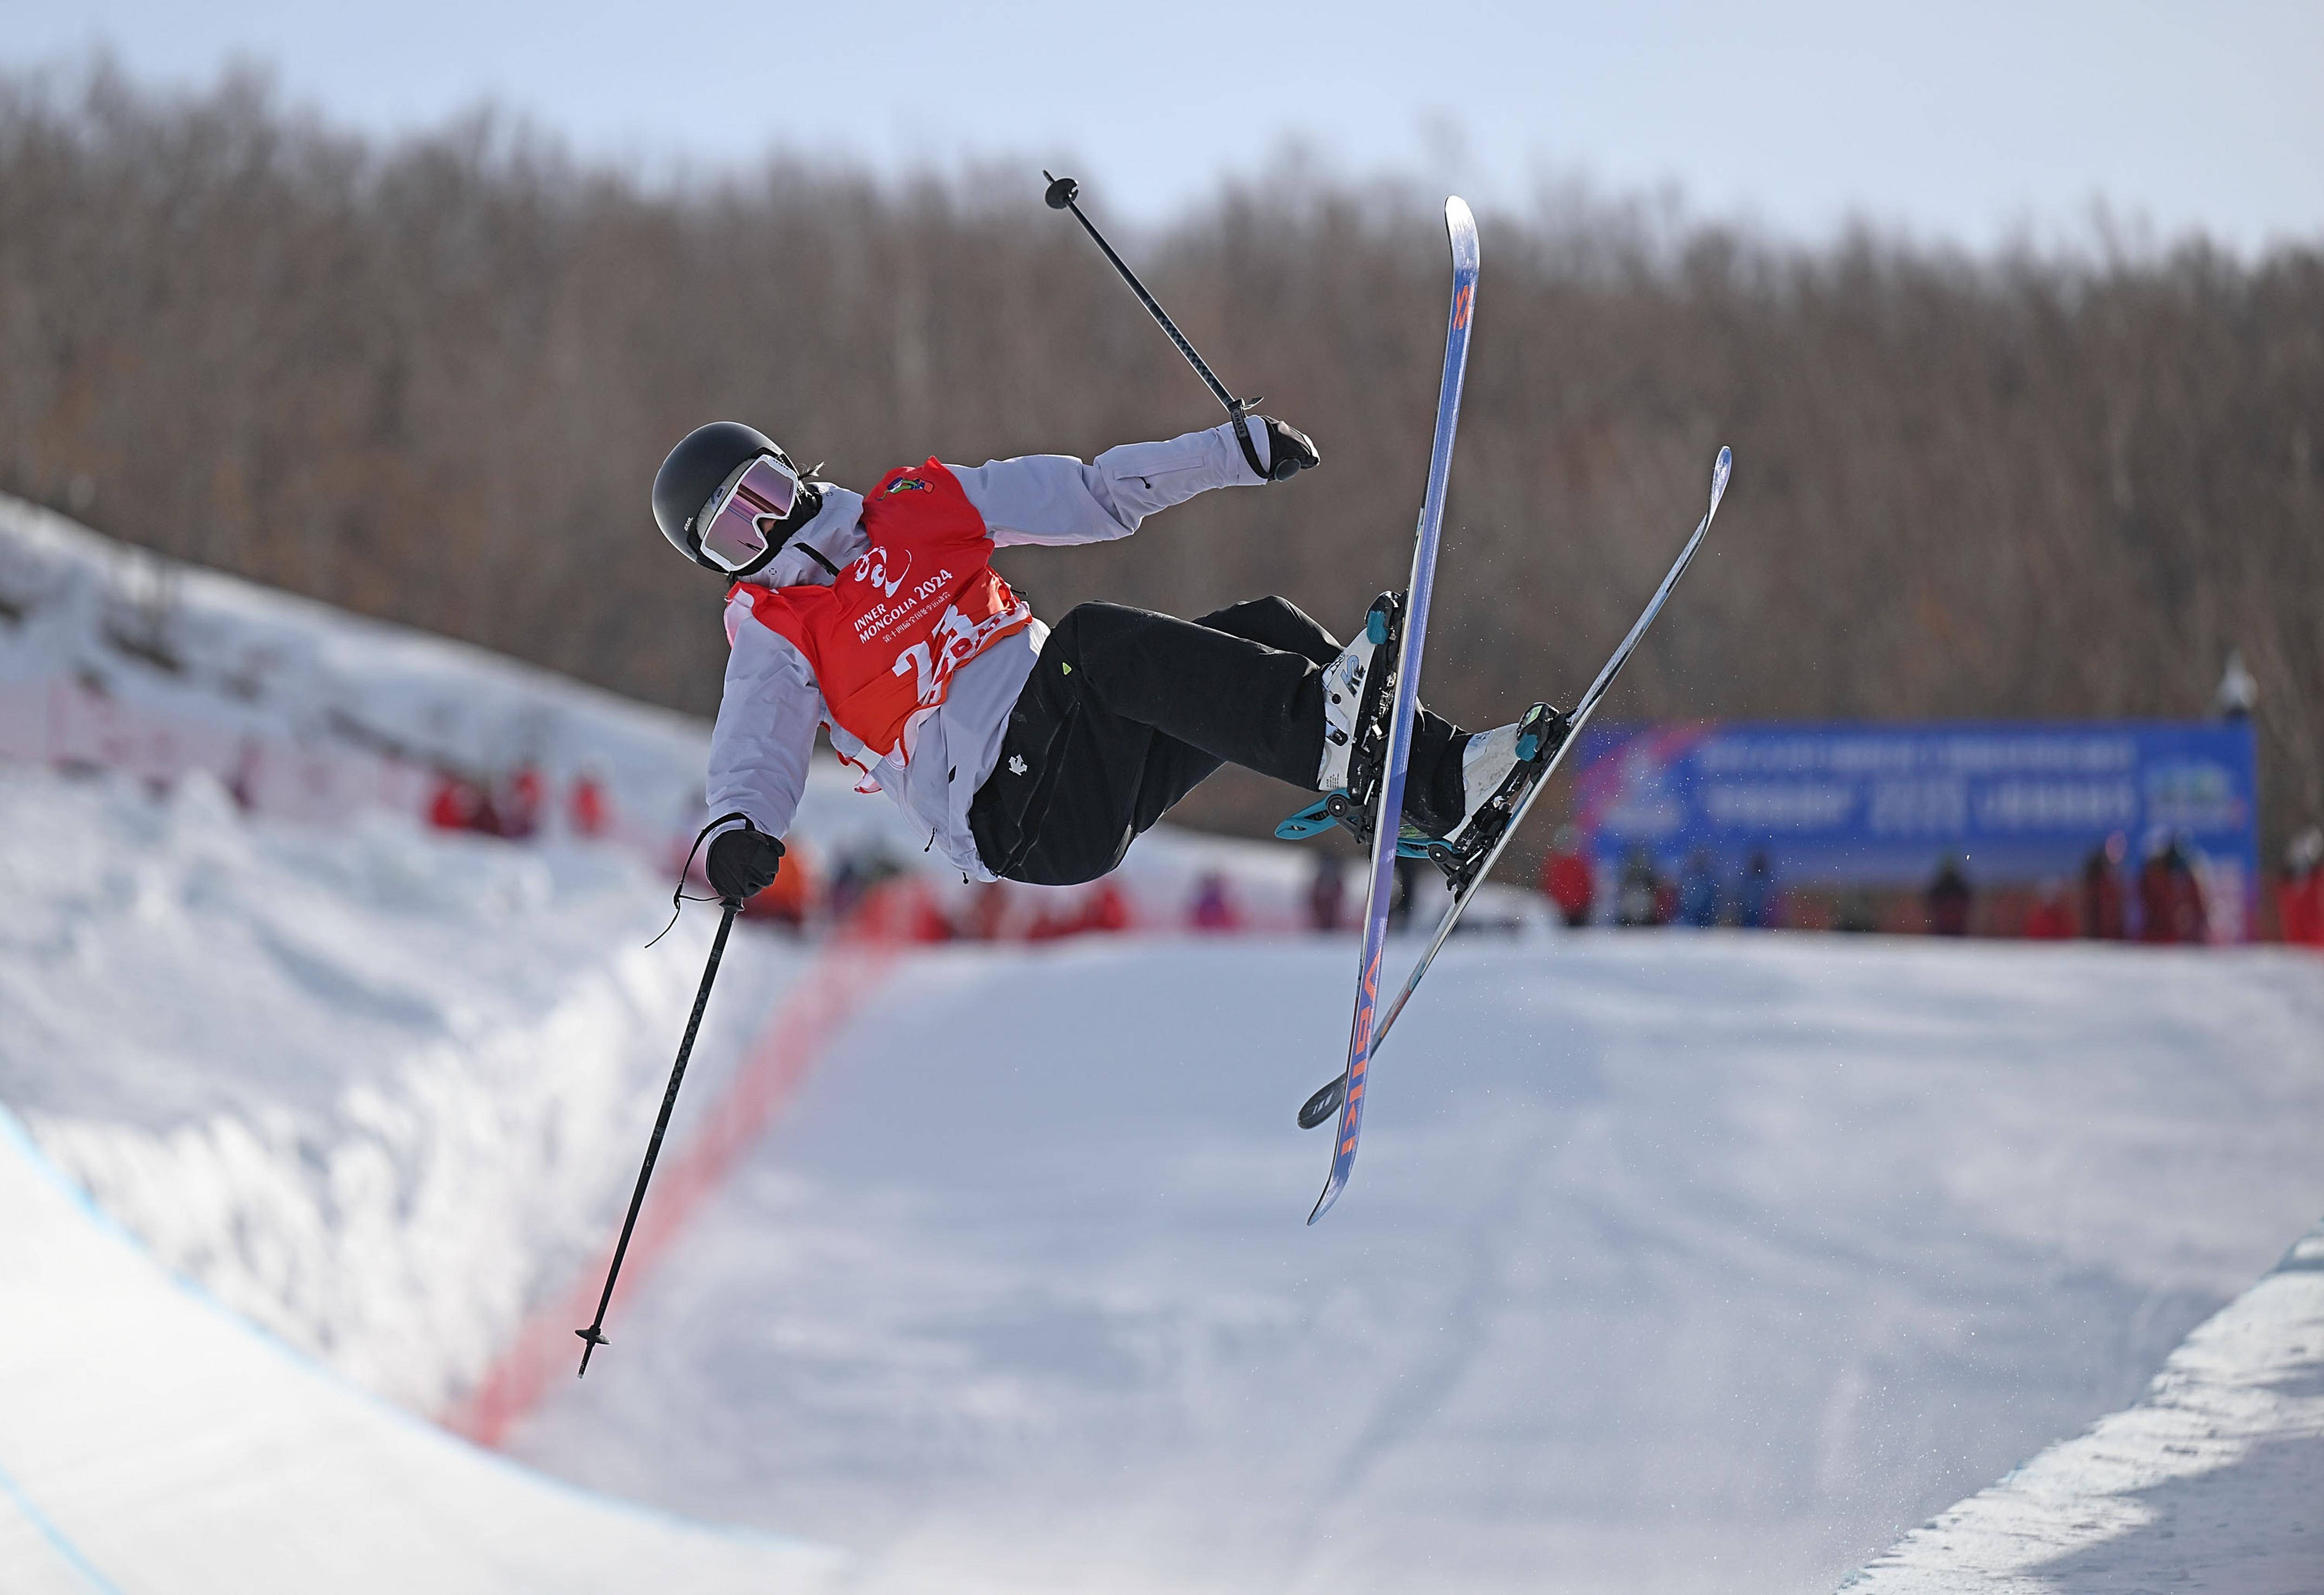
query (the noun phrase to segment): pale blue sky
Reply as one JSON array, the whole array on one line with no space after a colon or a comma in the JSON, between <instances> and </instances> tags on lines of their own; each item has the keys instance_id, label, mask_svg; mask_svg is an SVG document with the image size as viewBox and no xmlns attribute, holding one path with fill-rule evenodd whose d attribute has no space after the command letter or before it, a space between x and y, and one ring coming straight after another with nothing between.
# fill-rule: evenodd
<instances>
[{"instance_id":1,"label":"pale blue sky","mask_svg":"<svg viewBox=\"0 0 2324 1595\"><path fill-rule=\"evenodd\" d=\"M489 97L559 132L580 152L664 165L742 162L777 143L887 168L991 155L1072 163L1112 213L1157 217L1210 188L1222 170L1255 170L1285 135L1301 136L1346 171L1415 171L1488 206L1522 205L1542 173L1581 174L1609 194L1677 186L1692 212L1748 218L1797 236L1820 237L1849 215L1981 247L2028 228L2037 239L2083 236L2097 200L2167 236L2197 226L2245 250L2283 237L2324 238L2324 0L1930 5L1480 4L1469 6L1246 0L1164 7L1059 4L640 5L593 0L422 0L336 5L300 0L0 0L0 65L55 63L104 42L141 78L204 82L234 55L272 63L288 97L351 126L396 130L430 124Z\"/></svg>"}]
</instances>

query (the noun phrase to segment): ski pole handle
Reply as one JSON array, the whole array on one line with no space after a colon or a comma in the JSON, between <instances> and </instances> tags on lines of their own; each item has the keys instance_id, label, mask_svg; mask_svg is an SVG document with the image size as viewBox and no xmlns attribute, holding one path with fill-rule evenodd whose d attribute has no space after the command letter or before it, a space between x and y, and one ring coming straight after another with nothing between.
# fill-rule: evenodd
<instances>
[{"instance_id":1,"label":"ski pole handle","mask_svg":"<svg viewBox=\"0 0 2324 1595\"><path fill-rule=\"evenodd\" d=\"M601 1332L604 1318L675 1105L734 919L742 906L739 899L724 899L723 917L716 932L698 991L651 1135L592 1325L574 1332L586 1342L576 1378L585 1375L595 1348L608 1342Z\"/></svg>"},{"instance_id":2,"label":"ski pole handle","mask_svg":"<svg viewBox=\"0 0 2324 1595\"><path fill-rule=\"evenodd\" d=\"M1043 176L1050 180L1044 198L1050 208L1070 211L1138 297L1143 306L1236 423L1240 421L1263 401L1258 395L1247 400L1234 397L1128 265L1078 207L1079 184L1072 177L1055 177L1044 169ZM1257 469L1255 451L1247 440L1243 447Z\"/></svg>"}]
</instances>

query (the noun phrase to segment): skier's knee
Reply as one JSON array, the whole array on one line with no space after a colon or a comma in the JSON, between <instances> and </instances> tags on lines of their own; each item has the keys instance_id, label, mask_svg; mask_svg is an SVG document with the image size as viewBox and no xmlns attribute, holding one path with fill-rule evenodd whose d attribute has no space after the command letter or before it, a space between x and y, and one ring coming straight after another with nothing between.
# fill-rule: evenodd
<instances>
[{"instance_id":1,"label":"skier's knee","mask_svg":"<svg viewBox=\"0 0 2324 1595\"><path fill-rule=\"evenodd\" d=\"M1234 635L1255 639L1256 632L1271 628L1279 629L1285 615L1297 613L1295 608L1279 596L1268 595L1227 605L1197 618L1196 623Z\"/></svg>"},{"instance_id":2,"label":"skier's knee","mask_svg":"<svg viewBox=\"0 0 2324 1595\"><path fill-rule=\"evenodd\" d=\"M1338 652L1338 645L1328 632L1291 602L1278 595L1268 595L1226 606L1199 619L1199 624L1285 651L1300 654L1325 663Z\"/></svg>"},{"instance_id":3,"label":"skier's knee","mask_svg":"<svg viewBox=\"0 0 2324 1595\"><path fill-rule=\"evenodd\" d=\"M1092 640L1105 637L1120 628L1123 617L1139 613L1118 604L1093 601L1078 604L1067 611L1051 629L1052 645L1066 658L1078 658L1083 648Z\"/></svg>"}]
</instances>

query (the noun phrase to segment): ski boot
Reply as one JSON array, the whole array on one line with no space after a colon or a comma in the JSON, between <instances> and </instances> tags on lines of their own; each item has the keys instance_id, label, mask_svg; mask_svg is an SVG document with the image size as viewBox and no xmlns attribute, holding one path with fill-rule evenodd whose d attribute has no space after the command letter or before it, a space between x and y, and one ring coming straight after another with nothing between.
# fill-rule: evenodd
<instances>
[{"instance_id":1,"label":"ski boot","mask_svg":"<svg viewBox=\"0 0 2324 1595\"><path fill-rule=\"evenodd\" d=\"M1317 784L1324 798L1279 824L1275 834L1283 840L1303 840L1338 825L1347 826L1362 844L1369 844L1380 783L1385 772L1405 608L1403 595L1385 592L1372 603L1362 631L1323 671L1325 727Z\"/></svg>"},{"instance_id":2,"label":"ski boot","mask_svg":"<svg viewBox=\"0 0 2324 1595\"><path fill-rule=\"evenodd\" d=\"M1401 856L1427 858L1443 871L1453 890L1462 890L1472 880L1571 732L1570 721L1551 705L1536 702L1516 723L1471 736L1462 752L1465 809L1461 822L1443 839L1418 834L1407 825L1399 838L1398 850Z\"/></svg>"}]
</instances>

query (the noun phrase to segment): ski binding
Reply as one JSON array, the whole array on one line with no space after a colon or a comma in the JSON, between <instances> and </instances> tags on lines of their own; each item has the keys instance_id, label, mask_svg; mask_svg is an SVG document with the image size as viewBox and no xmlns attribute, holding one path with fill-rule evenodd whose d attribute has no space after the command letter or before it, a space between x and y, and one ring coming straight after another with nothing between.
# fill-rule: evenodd
<instances>
[{"instance_id":1,"label":"ski binding","mask_svg":"<svg viewBox=\"0 0 2324 1595\"><path fill-rule=\"evenodd\" d=\"M1406 605L1404 594L1390 592L1376 597L1366 617L1366 635L1373 650L1348 768L1348 783L1281 822L1275 830L1279 840L1304 840L1343 825L1363 844L1369 845L1380 780L1384 775L1388 735L1388 712L1393 704Z\"/></svg>"}]
</instances>

